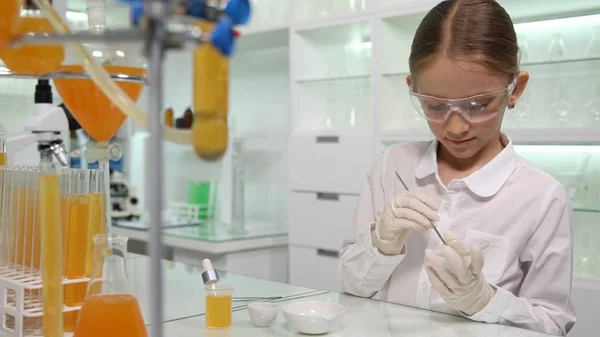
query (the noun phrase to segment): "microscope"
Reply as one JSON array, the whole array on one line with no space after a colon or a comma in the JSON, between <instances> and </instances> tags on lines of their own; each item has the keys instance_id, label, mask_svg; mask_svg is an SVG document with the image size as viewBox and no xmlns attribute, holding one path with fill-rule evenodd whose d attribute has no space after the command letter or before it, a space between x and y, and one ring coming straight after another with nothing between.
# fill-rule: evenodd
<instances>
[{"instance_id":1,"label":"microscope","mask_svg":"<svg viewBox=\"0 0 600 337\"><path fill-rule=\"evenodd\" d=\"M69 155L65 147L61 138L61 132L69 132L69 123L64 110L60 107L53 105L52 87L47 79L39 79L35 89L34 104L33 114L26 119L23 133L8 138L6 143L7 149L8 165L38 165L40 158L38 146L41 146L45 152L51 153L61 166L69 166ZM2 125L0 123L0 129L4 129Z\"/></svg>"}]
</instances>

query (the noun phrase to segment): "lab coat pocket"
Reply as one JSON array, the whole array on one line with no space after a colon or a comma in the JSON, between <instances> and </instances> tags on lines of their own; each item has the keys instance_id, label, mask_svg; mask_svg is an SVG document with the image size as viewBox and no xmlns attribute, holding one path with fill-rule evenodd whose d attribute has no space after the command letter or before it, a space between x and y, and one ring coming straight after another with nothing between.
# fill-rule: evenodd
<instances>
[{"instance_id":1,"label":"lab coat pocket","mask_svg":"<svg viewBox=\"0 0 600 337\"><path fill-rule=\"evenodd\" d=\"M500 236L479 231L471 229L467 229L465 236L465 242L476 242L481 246L484 257L484 262L483 273L487 280L491 282L499 280L504 272L507 263L509 251L510 241L508 237Z\"/></svg>"}]
</instances>

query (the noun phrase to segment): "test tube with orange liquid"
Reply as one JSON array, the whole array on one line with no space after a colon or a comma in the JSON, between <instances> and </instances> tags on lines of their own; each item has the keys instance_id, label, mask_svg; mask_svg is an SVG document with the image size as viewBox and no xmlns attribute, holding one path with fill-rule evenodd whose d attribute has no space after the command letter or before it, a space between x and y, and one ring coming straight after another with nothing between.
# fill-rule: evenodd
<instances>
[{"instance_id":1,"label":"test tube with orange liquid","mask_svg":"<svg viewBox=\"0 0 600 337\"><path fill-rule=\"evenodd\" d=\"M0 166L5 166L8 164L7 151L6 145L7 139L7 132L4 130L0 130Z\"/></svg>"},{"instance_id":2,"label":"test tube with orange liquid","mask_svg":"<svg viewBox=\"0 0 600 337\"><path fill-rule=\"evenodd\" d=\"M42 250L41 254L42 264L43 296L43 334L47 337L63 337L63 308L64 302L62 268L63 253L61 211L61 179L52 162L52 152L45 149L41 151L39 196L41 229L42 238L41 243Z\"/></svg>"},{"instance_id":3,"label":"test tube with orange liquid","mask_svg":"<svg viewBox=\"0 0 600 337\"><path fill-rule=\"evenodd\" d=\"M90 212L90 194L89 190L90 182L90 170L75 170L71 179L72 183L70 211L69 216L69 229L67 237L67 257L66 278L71 280L83 278L85 277L87 247L88 245L88 231ZM65 285L65 305L72 307L81 305L85 297L86 283L77 283ZM76 312L69 315L76 317Z\"/></svg>"}]
</instances>

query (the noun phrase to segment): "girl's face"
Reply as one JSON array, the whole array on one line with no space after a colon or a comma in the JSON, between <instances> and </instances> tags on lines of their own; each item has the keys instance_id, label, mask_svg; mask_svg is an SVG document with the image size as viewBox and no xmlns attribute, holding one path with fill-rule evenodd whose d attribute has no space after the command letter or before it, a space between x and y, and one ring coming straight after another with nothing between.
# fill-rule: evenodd
<instances>
[{"instance_id":1,"label":"girl's face","mask_svg":"<svg viewBox=\"0 0 600 337\"><path fill-rule=\"evenodd\" d=\"M413 90L419 94L445 99L459 99L501 91L508 88L513 79L504 74L493 73L482 66L471 62L452 60L442 55L436 59L413 78L410 74L407 78L408 85L413 85ZM514 105L526 86L529 74L522 72L517 75L516 86L511 95L503 93L487 99L481 103L489 114L497 113L493 118L477 122L470 121L454 110L445 121L428 121L429 126L435 136L444 147L457 159L467 159L474 156L484 149L494 140L498 140L504 112L507 106Z\"/></svg>"}]
</instances>

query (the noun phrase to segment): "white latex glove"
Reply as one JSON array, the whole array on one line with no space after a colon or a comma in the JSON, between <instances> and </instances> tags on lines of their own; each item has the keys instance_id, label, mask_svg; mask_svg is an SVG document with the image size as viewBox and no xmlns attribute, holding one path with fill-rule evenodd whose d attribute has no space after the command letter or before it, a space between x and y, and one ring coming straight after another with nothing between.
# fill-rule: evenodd
<instances>
[{"instance_id":1,"label":"white latex glove","mask_svg":"<svg viewBox=\"0 0 600 337\"><path fill-rule=\"evenodd\" d=\"M411 231L416 231L423 232L432 228L431 221L438 221L439 217L437 213L438 203L427 195L421 192L404 192L404 193L385 205L382 215L377 222L373 237L373 244L382 254L389 255L396 255L400 254Z\"/></svg>"},{"instance_id":2,"label":"white latex glove","mask_svg":"<svg viewBox=\"0 0 600 337\"><path fill-rule=\"evenodd\" d=\"M468 253L458 237L451 232L447 232L444 236L449 246L443 246L441 253L437 254L430 250L426 250L425 256L429 263L427 270L432 286L449 305L467 316L471 316L483 309L495 295L496 291L486 280L482 272L484 261L483 255L481 250L477 245L473 245Z\"/></svg>"}]
</instances>

